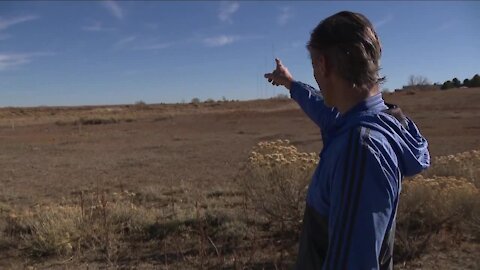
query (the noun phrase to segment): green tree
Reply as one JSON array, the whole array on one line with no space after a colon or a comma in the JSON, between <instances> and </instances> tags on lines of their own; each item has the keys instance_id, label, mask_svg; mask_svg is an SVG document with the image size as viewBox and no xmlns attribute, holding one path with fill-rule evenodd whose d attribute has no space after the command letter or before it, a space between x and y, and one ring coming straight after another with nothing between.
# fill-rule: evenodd
<instances>
[{"instance_id":1,"label":"green tree","mask_svg":"<svg viewBox=\"0 0 480 270\"><path fill-rule=\"evenodd\" d=\"M471 79L470 83L470 87L480 87L480 75L478 74L477 74Z\"/></svg>"},{"instance_id":2,"label":"green tree","mask_svg":"<svg viewBox=\"0 0 480 270\"><path fill-rule=\"evenodd\" d=\"M463 86L468 87L470 87L470 79L466 78L465 80L464 78L463 85Z\"/></svg>"},{"instance_id":3,"label":"green tree","mask_svg":"<svg viewBox=\"0 0 480 270\"><path fill-rule=\"evenodd\" d=\"M456 78L453 78L452 82L454 86L454 87L458 88L461 87L461 83L458 78L454 77Z\"/></svg>"},{"instance_id":4,"label":"green tree","mask_svg":"<svg viewBox=\"0 0 480 270\"><path fill-rule=\"evenodd\" d=\"M196 98L192 98L191 103L193 104L197 104L201 102L199 98L195 97Z\"/></svg>"},{"instance_id":5,"label":"green tree","mask_svg":"<svg viewBox=\"0 0 480 270\"><path fill-rule=\"evenodd\" d=\"M455 87L453 83L449 80L445 82L444 82L442 86L441 87L442 90L444 90L448 89L453 88Z\"/></svg>"}]
</instances>

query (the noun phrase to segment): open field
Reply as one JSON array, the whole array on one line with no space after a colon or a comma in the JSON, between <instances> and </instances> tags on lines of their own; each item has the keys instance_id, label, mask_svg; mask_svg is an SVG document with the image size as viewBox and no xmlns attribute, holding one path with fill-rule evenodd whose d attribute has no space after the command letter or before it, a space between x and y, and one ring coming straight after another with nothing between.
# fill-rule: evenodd
<instances>
[{"instance_id":1,"label":"open field","mask_svg":"<svg viewBox=\"0 0 480 270\"><path fill-rule=\"evenodd\" d=\"M222 102L169 105L132 105L100 107L54 108L0 108L0 230L0 269L31 266L45 268L84 267L88 263L92 269L110 266L169 269L212 268L239 269L243 266L256 269L286 268L291 262L293 248L278 249L280 245L294 245L296 234L269 236L262 230L252 230L258 225L239 188L251 149L260 141L287 139L302 152L318 152L322 146L319 130L291 100L274 99L240 102ZM480 88L384 94L385 101L399 105L406 114L414 120L428 140L432 156L444 156L472 150L480 150ZM53 214L53 220L61 220L60 215L82 216L81 222L97 224L98 239L85 241L79 244L69 238L74 232L67 231L66 244L60 240L62 248L45 249L44 244L36 249L22 244L25 237L17 239L11 236L23 228L28 236L32 227L12 226L11 219L48 212L52 205L62 205L64 209ZM474 268L480 265L477 257L470 254L480 254L480 244L476 241L461 241L446 249L434 250L404 266L410 269L445 269ZM106 229L112 215L128 216L126 225L112 230L127 230L122 236L130 240L114 239L114 232ZM78 232L78 238L85 239L86 232ZM141 223L135 223L133 217L141 216ZM233 222L234 217L243 216L240 222ZM182 224L172 225L170 221L178 221ZM147 237L143 225L149 228ZM124 209L135 209L126 214Z\"/></svg>"}]
</instances>

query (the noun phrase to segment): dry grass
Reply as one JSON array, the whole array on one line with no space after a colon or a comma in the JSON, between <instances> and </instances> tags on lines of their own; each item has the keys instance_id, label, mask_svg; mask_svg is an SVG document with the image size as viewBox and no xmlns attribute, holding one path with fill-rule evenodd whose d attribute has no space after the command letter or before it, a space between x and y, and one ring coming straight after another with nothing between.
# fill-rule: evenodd
<instances>
[{"instance_id":1,"label":"dry grass","mask_svg":"<svg viewBox=\"0 0 480 270\"><path fill-rule=\"evenodd\" d=\"M149 226L156 222L157 209L148 209L133 204L130 199L136 194L126 191L119 194L115 193L110 195L94 192L87 193L79 192L76 200L64 205L52 205L38 206L19 213L10 213L7 219L7 225L4 232L18 243L18 248L28 255L35 257L44 257L54 255L67 255L80 254L86 251L96 251L110 259L112 247L120 243L116 243L123 239L144 239Z\"/></svg>"},{"instance_id":2,"label":"dry grass","mask_svg":"<svg viewBox=\"0 0 480 270\"><path fill-rule=\"evenodd\" d=\"M51 258L70 258L75 261L95 261L104 263L108 266L118 267L128 265L130 261L149 253L160 253L165 264L175 265L179 263L197 269L222 264L249 234L248 219L245 215L239 215L238 211L229 208L227 204L218 201L224 196L238 197L238 193L231 191L216 191L212 196L193 194L190 189L180 190L161 190L148 188L139 193L127 191L109 193L94 191L75 192L70 200L62 204L44 205L25 210L8 209L3 212L6 222L1 226L0 248L20 251L23 257L44 260ZM137 246L138 250L132 250L132 246ZM164 207L153 207L160 204Z\"/></svg>"},{"instance_id":3,"label":"dry grass","mask_svg":"<svg viewBox=\"0 0 480 270\"><path fill-rule=\"evenodd\" d=\"M4 203L0 204L1 230L0 250L17 250L23 257L44 260L50 258L73 258L76 263L97 261L116 267L128 266L133 259L143 261L145 254L154 253L156 262L167 268L197 269L240 268L287 269L295 257L297 237L303 213L307 185L318 160L317 153L301 153L285 139L269 142L260 142L252 150L247 164L239 178L239 186L231 189L212 190L204 194L191 186L163 189L156 186L140 187L138 191L105 192L100 190L75 192L61 204L40 205L27 209L16 209ZM453 156L433 158L432 168L423 175L404 180L397 219L396 262L413 260L427 252L432 245L452 245L464 240L480 241L480 193L478 187L478 165L480 161L478 150Z\"/></svg>"}]
</instances>

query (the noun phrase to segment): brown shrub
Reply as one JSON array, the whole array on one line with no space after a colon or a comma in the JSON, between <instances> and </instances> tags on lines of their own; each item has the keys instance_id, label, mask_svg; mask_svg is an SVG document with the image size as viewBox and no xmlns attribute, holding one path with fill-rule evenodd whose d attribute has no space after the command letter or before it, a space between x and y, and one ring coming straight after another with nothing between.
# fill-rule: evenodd
<instances>
[{"instance_id":1,"label":"brown shrub","mask_svg":"<svg viewBox=\"0 0 480 270\"><path fill-rule=\"evenodd\" d=\"M420 256L436 243L435 238L440 233L446 234L449 241L455 242L466 237L472 236L480 238L480 194L479 190L480 162L480 151L471 151L456 155L432 158L432 167L421 176L404 180L397 216L397 222L395 256L396 261L406 261ZM245 193L252 207L265 217L268 222L286 224L289 231L296 231L301 223L307 186L310 180L310 175L318 161L316 153L300 153L286 141L261 142L253 148L245 172L245 177L243 182Z\"/></svg>"},{"instance_id":2,"label":"brown shrub","mask_svg":"<svg viewBox=\"0 0 480 270\"><path fill-rule=\"evenodd\" d=\"M129 117L122 117L122 118L110 116L90 116L88 117L81 117L75 120L71 121L62 120L58 120L54 123L59 126L76 125L98 125L115 124L119 123L123 121L128 123L136 121L134 120L136 119Z\"/></svg>"},{"instance_id":3,"label":"brown shrub","mask_svg":"<svg viewBox=\"0 0 480 270\"><path fill-rule=\"evenodd\" d=\"M479 191L472 183L465 179L452 177L443 177L425 178L420 175L412 179L408 179L404 181L398 210L397 221L395 256L397 261L403 261L410 260L419 256L424 253L431 247L436 244L435 237L441 232L450 234L449 241L455 242L455 239L462 239L462 235L470 235L475 216L475 209L480 201Z\"/></svg>"},{"instance_id":4,"label":"brown shrub","mask_svg":"<svg viewBox=\"0 0 480 270\"><path fill-rule=\"evenodd\" d=\"M297 232L302 220L305 202L306 189L310 180L311 174L314 167L318 160L318 155L314 153L304 153L300 152L292 145L287 141L278 140L270 142L261 142L256 145L251 153L245 172L243 184L243 188L248 200L251 204L267 221L288 231Z\"/></svg>"},{"instance_id":5,"label":"brown shrub","mask_svg":"<svg viewBox=\"0 0 480 270\"><path fill-rule=\"evenodd\" d=\"M473 150L453 155L434 157L432 160L430 168L422 174L426 177L439 176L453 176L458 177L465 178L472 182L478 188L480 188L480 150Z\"/></svg>"}]
</instances>

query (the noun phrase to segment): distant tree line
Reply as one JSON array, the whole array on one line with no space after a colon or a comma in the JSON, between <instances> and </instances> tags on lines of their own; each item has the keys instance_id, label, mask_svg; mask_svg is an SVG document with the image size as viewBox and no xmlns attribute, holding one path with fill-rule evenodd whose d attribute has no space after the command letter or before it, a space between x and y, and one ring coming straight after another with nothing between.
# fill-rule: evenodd
<instances>
[{"instance_id":1,"label":"distant tree line","mask_svg":"<svg viewBox=\"0 0 480 270\"><path fill-rule=\"evenodd\" d=\"M480 87L480 75L476 73L471 79L467 78L462 81L464 82L462 82L457 78L453 78L452 80L448 80L443 83L440 88L441 89L443 90L452 88L469 87Z\"/></svg>"},{"instance_id":2,"label":"distant tree line","mask_svg":"<svg viewBox=\"0 0 480 270\"><path fill-rule=\"evenodd\" d=\"M407 86L413 87L430 86L431 84L431 83L426 77L418 75L410 75L408 81Z\"/></svg>"},{"instance_id":3,"label":"distant tree line","mask_svg":"<svg viewBox=\"0 0 480 270\"><path fill-rule=\"evenodd\" d=\"M410 75L408 80L407 85L403 86L402 89L395 89L395 91L402 90L433 90L442 89L442 90L454 88L467 88L480 87L480 75L476 73L471 79L467 78L461 81L457 78L453 78L452 80L448 80L442 83L431 83L426 77L418 75Z\"/></svg>"},{"instance_id":4,"label":"distant tree line","mask_svg":"<svg viewBox=\"0 0 480 270\"><path fill-rule=\"evenodd\" d=\"M439 88L436 84L432 84L426 77L419 75L410 75L408 79L407 85L403 85L402 89L395 89L395 91L404 90L435 90Z\"/></svg>"}]
</instances>

